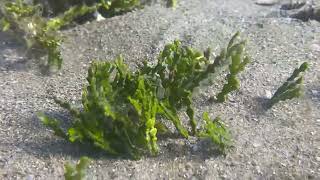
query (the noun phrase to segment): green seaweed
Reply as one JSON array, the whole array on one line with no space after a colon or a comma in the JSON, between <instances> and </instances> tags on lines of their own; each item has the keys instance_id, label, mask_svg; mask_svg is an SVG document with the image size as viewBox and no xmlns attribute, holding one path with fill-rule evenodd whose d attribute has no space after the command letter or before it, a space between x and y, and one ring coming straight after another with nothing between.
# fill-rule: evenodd
<instances>
[{"instance_id":1,"label":"green seaweed","mask_svg":"<svg viewBox=\"0 0 320 180\"><path fill-rule=\"evenodd\" d=\"M49 127L54 131L55 135L61 137L65 139L68 139L66 134L62 129L60 126L60 122L57 119L49 117L42 113L38 113L37 115L40 120L45 126Z\"/></svg>"},{"instance_id":2,"label":"green seaweed","mask_svg":"<svg viewBox=\"0 0 320 180\"><path fill-rule=\"evenodd\" d=\"M224 152L228 146L229 138L228 133L221 122L217 119L211 122L206 114L200 121L205 121L206 125L200 132L197 128L198 121L196 121L194 108L192 104L193 100L193 93L196 88L202 86L201 82L209 78L214 78L219 69L224 68L228 63L228 57L240 51L231 43L228 51L223 51L217 56L213 62L209 60L211 52L209 48L203 53L190 47L182 46L180 41L177 40L172 43L166 45L163 51L160 52L157 63L153 66L148 65L145 61L134 73L124 63L121 56L117 58L114 62L107 61L103 62L93 62L88 70L87 85L82 94L82 101L83 109L79 110L73 107L68 103L55 99L56 103L69 111L72 117L72 121L71 125L66 132L61 129L57 120L51 118L47 118L42 114L39 116L43 123L54 131L56 135L60 136L70 141L97 147L109 154L119 156L124 156L128 155L136 160L144 154L156 155L159 150L157 143L157 133L167 133L168 129L163 121L167 121L173 124L178 132L182 137L187 138L191 135L203 138L204 137L211 139L212 143L218 145L219 151ZM189 126L183 124L179 116L181 110L185 111L189 119ZM233 63L231 71L236 72L241 69L241 65ZM190 127L191 131L187 131Z\"/></svg>"},{"instance_id":3,"label":"green seaweed","mask_svg":"<svg viewBox=\"0 0 320 180\"><path fill-rule=\"evenodd\" d=\"M204 118L205 124L203 129L204 130L199 133L199 136L203 138L207 138L213 143L217 145L218 145L218 149L220 152L225 154L227 149L231 146L231 137L228 130L226 129L225 125L221 122L221 118L219 117L217 117L213 120L211 120L207 112L206 111L203 115L203 120Z\"/></svg>"},{"instance_id":4,"label":"green seaweed","mask_svg":"<svg viewBox=\"0 0 320 180\"><path fill-rule=\"evenodd\" d=\"M305 62L304 63L300 65L300 67L295 69L292 74L286 81L286 82L281 85L277 90L269 101L268 106L268 108L270 108L274 105L280 101L284 101L290 99L296 98L301 96L303 93L303 77L302 73L303 73L307 70L309 65L307 64L309 63Z\"/></svg>"},{"instance_id":5,"label":"green seaweed","mask_svg":"<svg viewBox=\"0 0 320 180\"><path fill-rule=\"evenodd\" d=\"M3 17L3 18L0 19L0 26L2 31L4 32L9 30L10 28L10 23L7 19Z\"/></svg>"},{"instance_id":6,"label":"green seaweed","mask_svg":"<svg viewBox=\"0 0 320 180\"><path fill-rule=\"evenodd\" d=\"M177 0L167 0L167 7L170 7L175 8L177 5Z\"/></svg>"},{"instance_id":7,"label":"green seaweed","mask_svg":"<svg viewBox=\"0 0 320 180\"><path fill-rule=\"evenodd\" d=\"M73 117L72 125L66 134L69 141L93 145L105 151L109 154L116 155L127 154L134 158L138 158L146 147L149 153L153 155L157 154L158 150L155 123L159 104L157 99L151 91L149 86L143 76L136 75L129 71L123 62L121 56L114 63L104 62L96 62L92 64L88 71L88 82L89 84L85 90L84 88L82 101L84 107L83 111L79 111L62 101L56 99L56 102L69 111ZM52 128L49 123L44 123L55 131L58 128Z\"/></svg>"},{"instance_id":8,"label":"green seaweed","mask_svg":"<svg viewBox=\"0 0 320 180\"><path fill-rule=\"evenodd\" d=\"M71 164L68 161L65 165L65 172L64 174L65 180L84 180L86 176L86 169L88 168L90 161L91 160L87 157L81 157L79 161L75 166Z\"/></svg>"},{"instance_id":9,"label":"green seaweed","mask_svg":"<svg viewBox=\"0 0 320 180\"><path fill-rule=\"evenodd\" d=\"M239 35L240 34L236 33L231 40L228 46L226 53L226 58L231 57L231 63L229 66L229 73L226 78L228 83L224 85L222 91L216 96L217 98L217 102L221 103L226 101L227 99L228 94L233 91L238 90L240 87L240 82L237 77L237 76L240 72L244 70L245 66L250 62L249 58L245 52L245 41L241 41L240 43L234 44Z\"/></svg>"}]
</instances>

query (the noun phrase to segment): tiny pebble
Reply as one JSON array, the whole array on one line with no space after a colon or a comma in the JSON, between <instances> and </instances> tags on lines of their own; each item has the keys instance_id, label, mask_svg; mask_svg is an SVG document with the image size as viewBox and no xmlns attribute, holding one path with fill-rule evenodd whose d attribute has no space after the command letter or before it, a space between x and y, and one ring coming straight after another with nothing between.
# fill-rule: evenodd
<instances>
[{"instance_id":1,"label":"tiny pebble","mask_svg":"<svg viewBox=\"0 0 320 180\"><path fill-rule=\"evenodd\" d=\"M319 91L317 90L311 90L313 96L314 95L316 96L319 95Z\"/></svg>"},{"instance_id":2,"label":"tiny pebble","mask_svg":"<svg viewBox=\"0 0 320 180\"><path fill-rule=\"evenodd\" d=\"M191 163L187 163L185 166L186 170L188 170L192 168L192 167Z\"/></svg>"},{"instance_id":3,"label":"tiny pebble","mask_svg":"<svg viewBox=\"0 0 320 180\"><path fill-rule=\"evenodd\" d=\"M261 170L259 166L256 166L255 168L258 174L262 174Z\"/></svg>"},{"instance_id":4,"label":"tiny pebble","mask_svg":"<svg viewBox=\"0 0 320 180\"><path fill-rule=\"evenodd\" d=\"M34 176L33 175L29 175L25 178L28 180L33 180L34 178Z\"/></svg>"},{"instance_id":5,"label":"tiny pebble","mask_svg":"<svg viewBox=\"0 0 320 180\"><path fill-rule=\"evenodd\" d=\"M254 144L253 142L253 147L256 148L261 146L261 144L256 142Z\"/></svg>"},{"instance_id":6,"label":"tiny pebble","mask_svg":"<svg viewBox=\"0 0 320 180\"><path fill-rule=\"evenodd\" d=\"M272 94L271 91L267 90L265 90L265 97L269 99L272 98Z\"/></svg>"}]
</instances>

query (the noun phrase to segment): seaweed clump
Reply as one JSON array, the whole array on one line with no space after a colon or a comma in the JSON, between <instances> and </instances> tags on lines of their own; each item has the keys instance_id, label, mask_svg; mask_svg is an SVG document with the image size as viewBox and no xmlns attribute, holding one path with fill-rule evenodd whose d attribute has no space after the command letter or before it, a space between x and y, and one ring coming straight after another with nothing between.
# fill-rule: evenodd
<instances>
[{"instance_id":1,"label":"seaweed clump","mask_svg":"<svg viewBox=\"0 0 320 180\"><path fill-rule=\"evenodd\" d=\"M229 57L237 57L236 60L243 59L242 47L243 43L237 43L238 32L232 39L229 44L227 54L222 56L220 55L210 62L210 49L203 52L181 45L181 42L177 40L172 43L166 45L164 49L159 56L156 65L152 66L145 62L137 71L133 72L124 64L122 57L118 57L114 62L93 62L88 71L88 75L87 79L88 83L82 94L82 101L83 109L77 109L73 107L68 103L57 99L55 101L62 107L68 110L72 116L72 123L66 132L60 127L59 120L49 117L43 114L39 114L41 121L55 132L55 134L73 143L87 144L91 146L97 147L111 155L120 156L127 155L136 159L140 157L144 154L156 155L160 151L157 142L159 131L168 132L166 124L171 122L182 137L187 138L191 135L201 138L205 138L217 145L220 152L225 153L230 146L231 138L227 129L219 117L211 121L208 114L204 112L203 119L196 120L194 108L192 102L194 89L200 86L201 82L216 74L219 70L230 64L232 68L239 64ZM178 114L179 111L185 111L189 119L189 127L183 124ZM202 122L203 126L198 127L198 122ZM238 72L238 65L234 72Z\"/></svg>"}]
</instances>

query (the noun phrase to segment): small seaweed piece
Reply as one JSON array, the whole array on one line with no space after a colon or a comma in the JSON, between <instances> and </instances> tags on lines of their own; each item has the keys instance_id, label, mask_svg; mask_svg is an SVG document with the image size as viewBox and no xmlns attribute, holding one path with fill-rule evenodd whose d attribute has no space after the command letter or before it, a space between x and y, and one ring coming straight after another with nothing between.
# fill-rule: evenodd
<instances>
[{"instance_id":1,"label":"small seaweed piece","mask_svg":"<svg viewBox=\"0 0 320 180\"><path fill-rule=\"evenodd\" d=\"M10 22L5 18L3 16L0 20L0 26L2 31L4 32L9 30L11 25L10 26Z\"/></svg>"},{"instance_id":2,"label":"small seaweed piece","mask_svg":"<svg viewBox=\"0 0 320 180\"><path fill-rule=\"evenodd\" d=\"M274 94L272 98L270 100L268 104L268 108L271 108L272 106L280 101L284 101L290 99L292 99L296 97L300 97L302 95L303 91L302 82L303 84L303 75L300 73L304 73L307 70L309 65L307 64L309 63L305 62L304 63L300 65L300 67L295 69L291 76L287 79L287 81L280 86Z\"/></svg>"},{"instance_id":3,"label":"small seaweed piece","mask_svg":"<svg viewBox=\"0 0 320 180\"><path fill-rule=\"evenodd\" d=\"M221 103L226 101L227 99L227 95L231 92L236 90L240 88L240 83L237 77L237 73L238 74L245 69L243 68L250 62L249 58L245 52L245 41L239 42L241 43L234 44L235 40L238 38L239 34L238 33L233 36L233 37L229 43L227 50L227 56L231 56L231 63L229 66L229 70L230 72L227 76L227 84L224 85L222 90L217 96L217 102Z\"/></svg>"},{"instance_id":4,"label":"small seaweed piece","mask_svg":"<svg viewBox=\"0 0 320 180\"><path fill-rule=\"evenodd\" d=\"M82 5L76 5L72 7L68 10L63 13L63 15L58 16L54 18L52 18L46 22L46 26L44 31L56 31L67 25L69 25L73 20L86 14L94 12L97 10L97 6L89 6L81 4Z\"/></svg>"},{"instance_id":5,"label":"small seaweed piece","mask_svg":"<svg viewBox=\"0 0 320 180\"><path fill-rule=\"evenodd\" d=\"M128 11L135 7L139 6L140 4L140 0L116 0L118 1L111 0L111 4L109 10L112 11Z\"/></svg>"},{"instance_id":6,"label":"small seaweed piece","mask_svg":"<svg viewBox=\"0 0 320 180\"><path fill-rule=\"evenodd\" d=\"M31 16L35 14L37 10L37 7L35 6L31 6L25 3L21 0L16 0L16 2L9 2L5 4L6 11L10 12L17 18L26 17Z\"/></svg>"},{"instance_id":7,"label":"small seaweed piece","mask_svg":"<svg viewBox=\"0 0 320 180\"><path fill-rule=\"evenodd\" d=\"M38 115L37 115L41 122L46 126L50 128L54 131L55 135L61 137L65 139L68 139L68 137L65 132L61 129L59 121L53 118L51 118L42 113L38 113Z\"/></svg>"},{"instance_id":8,"label":"small seaweed piece","mask_svg":"<svg viewBox=\"0 0 320 180\"><path fill-rule=\"evenodd\" d=\"M165 6L175 8L177 4L177 0L167 0L167 5Z\"/></svg>"},{"instance_id":9,"label":"small seaweed piece","mask_svg":"<svg viewBox=\"0 0 320 180\"><path fill-rule=\"evenodd\" d=\"M199 132L198 136L201 137L205 138L209 138L213 144L218 145L218 150L223 153L225 153L227 148L230 147L231 141L231 137L228 130L226 129L225 125L221 122L221 118L219 117L217 117L213 120L211 120L207 112L206 111L203 115L203 118L205 122L205 125L203 131Z\"/></svg>"},{"instance_id":10,"label":"small seaweed piece","mask_svg":"<svg viewBox=\"0 0 320 180\"><path fill-rule=\"evenodd\" d=\"M64 174L65 180L81 180L85 179L86 175L86 169L88 168L90 161L90 159L89 158L84 156L85 157L81 157L79 161L75 166L71 164L68 161L65 165L65 172Z\"/></svg>"}]
</instances>

